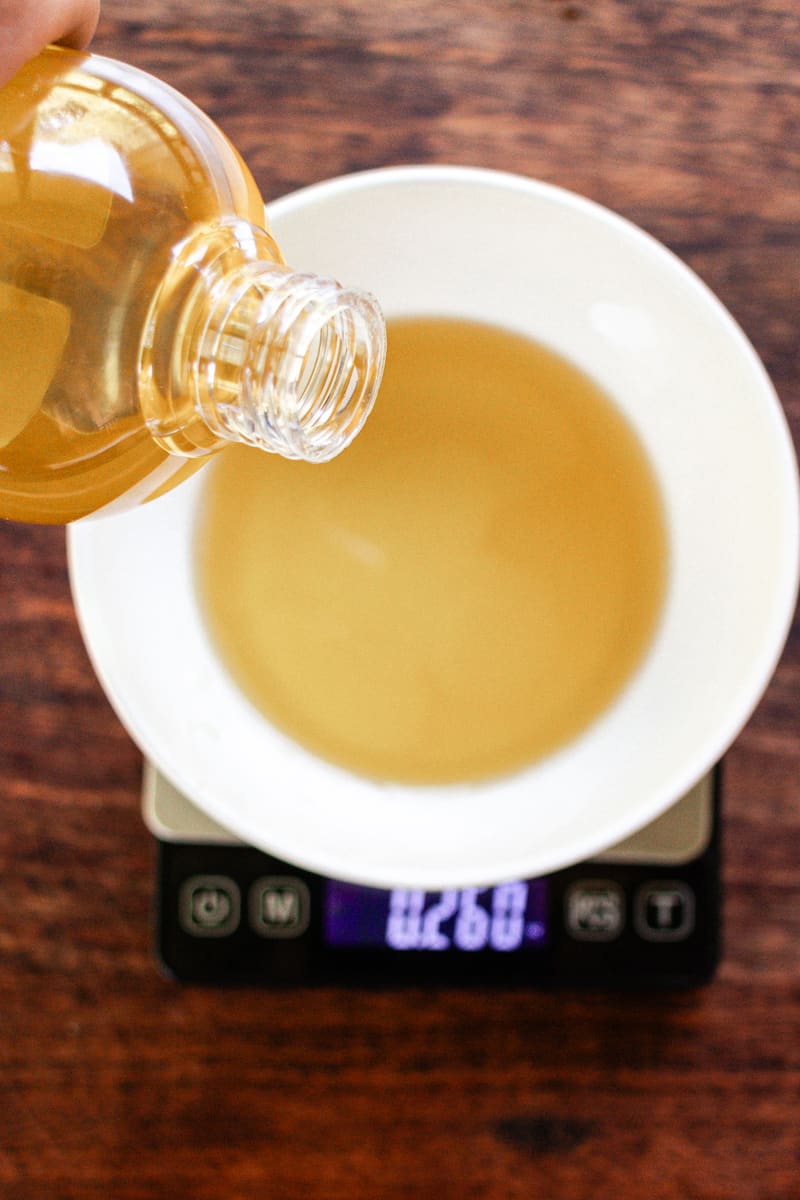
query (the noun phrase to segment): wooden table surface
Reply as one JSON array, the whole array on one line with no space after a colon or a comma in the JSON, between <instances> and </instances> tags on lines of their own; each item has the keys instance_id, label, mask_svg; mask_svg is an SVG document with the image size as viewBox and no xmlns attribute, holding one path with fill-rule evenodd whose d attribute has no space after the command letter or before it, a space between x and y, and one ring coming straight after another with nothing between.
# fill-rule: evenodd
<instances>
[{"instance_id":1,"label":"wooden table surface","mask_svg":"<svg viewBox=\"0 0 800 1200\"><path fill-rule=\"evenodd\" d=\"M724 816L725 951L715 981L694 992L664 995L426 990L220 990L178 986L158 974L152 952L153 847L139 814L140 756L112 714L90 668L71 609L62 530L6 524L0 532L0 1196L18 1200L314 1198L489 1197L504 1200L795 1200L800 1194L800 630L796 624L769 692L727 758ZM207 109L245 154L267 199L327 176L384 164L438 160L508 169L562 184L620 211L664 241L696 269L740 321L772 374L796 438L800 432L798 336L800 241L800 16L794 0L438 0L347 0L106 0L95 49L151 69Z\"/></svg>"}]
</instances>

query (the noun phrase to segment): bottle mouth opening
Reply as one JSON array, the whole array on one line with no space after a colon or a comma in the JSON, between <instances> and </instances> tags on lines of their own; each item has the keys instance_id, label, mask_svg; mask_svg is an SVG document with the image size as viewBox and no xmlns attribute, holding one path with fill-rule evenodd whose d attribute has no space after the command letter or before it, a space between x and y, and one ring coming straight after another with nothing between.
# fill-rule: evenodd
<instances>
[{"instance_id":1,"label":"bottle mouth opening","mask_svg":"<svg viewBox=\"0 0 800 1200\"><path fill-rule=\"evenodd\" d=\"M385 326L378 303L367 293L343 289L333 281L294 274L280 287L267 293L260 302L255 333L250 343L243 370L243 406L256 416L256 426L267 427L272 448L286 457L315 462L327 461L342 451L361 430L374 404L385 361Z\"/></svg>"},{"instance_id":2,"label":"bottle mouth opening","mask_svg":"<svg viewBox=\"0 0 800 1200\"><path fill-rule=\"evenodd\" d=\"M281 264L253 260L219 286L204 329L196 373L197 405L208 428L220 439L241 442L294 459L323 463L339 454L360 431L375 402L386 358L386 328L378 302L366 292L344 289L335 281L293 271Z\"/></svg>"}]
</instances>

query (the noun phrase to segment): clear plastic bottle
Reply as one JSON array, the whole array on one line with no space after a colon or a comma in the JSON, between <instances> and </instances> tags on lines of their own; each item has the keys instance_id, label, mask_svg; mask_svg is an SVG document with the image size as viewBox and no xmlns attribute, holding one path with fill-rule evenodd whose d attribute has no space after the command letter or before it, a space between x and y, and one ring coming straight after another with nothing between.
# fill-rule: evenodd
<instances>
[{"instance_id":1,"label":"clear plastic bottle","mask_svg":"<svg viewBox=\"0 0 800 1200\"><path fill-rule=\"evenodd\" d=\"M221 131L188 100L155 78L111 59L48 48L0 91L0 517L58 523L147 501L176 484L228 441L247 442L289 457L321 461L336 455L357 434L374 401L385 358L385 327L373 297L288 268L265 226L263 201L248 170Z\"/></svg>"}]
</instances>

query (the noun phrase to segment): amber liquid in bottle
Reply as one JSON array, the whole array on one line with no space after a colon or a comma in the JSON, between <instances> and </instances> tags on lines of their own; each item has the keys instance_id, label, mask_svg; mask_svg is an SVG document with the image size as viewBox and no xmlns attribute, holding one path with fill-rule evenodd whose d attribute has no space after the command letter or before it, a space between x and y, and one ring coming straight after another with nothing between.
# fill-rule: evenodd
<instances>
[{"instance_id":1,"label":"amber liquid in bottle","mask_svg":"<svg viewBox=\"0 0 800 1200\"><path fill-rule=\"evenodd\" d=\"M207 343L231 363L210 363L201 343L209 292L227 271L283 262L277 246L263 229L264 209L260 193L239 156L213 123L180 95L154 79L114 61L52 49L27 66L0 93L0 516L32 521L65 522L151 499L190 473L220 444L218 411L209 430L186 386L204 353L208 377L235 376L242 368L242 316L222 304L224 329ZM264 287L252 288L244 309L256 309L263 299ZM222 400L229 413L236 402L231 386Z\"/></svg>"}]
</instances>

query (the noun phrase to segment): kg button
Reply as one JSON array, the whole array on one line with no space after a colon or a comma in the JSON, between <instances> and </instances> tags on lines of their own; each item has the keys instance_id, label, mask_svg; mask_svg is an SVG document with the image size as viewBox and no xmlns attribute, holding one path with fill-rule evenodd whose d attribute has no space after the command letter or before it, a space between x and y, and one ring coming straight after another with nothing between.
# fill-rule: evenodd
<instances>
[{"instance_id":1,"label":"kg button","mask_svg":"<svg viewBox=\"0 0 800 1200\"><path fill-rule=\"evenodd\" d=\"M233 933L240 923L240 893L236 882L227 876L209 875L198 875L186 879L180 888L179 899L179 922L184 931L195 937L224 937Z\"/></svg>"},{"instance_id":2,"label":"kg button","mask_svg":"<svg viewBox=\"0 0 800 1200\"><path fill-rule=\"evenodd\" d=\"M310 918L310 893L307 885L302 879L292 876L272 876L259 879L251 886L249 904L250 923L255 932L265 938L295 938L303 934L308 927Z\"/></svg>"}]
</instances>

